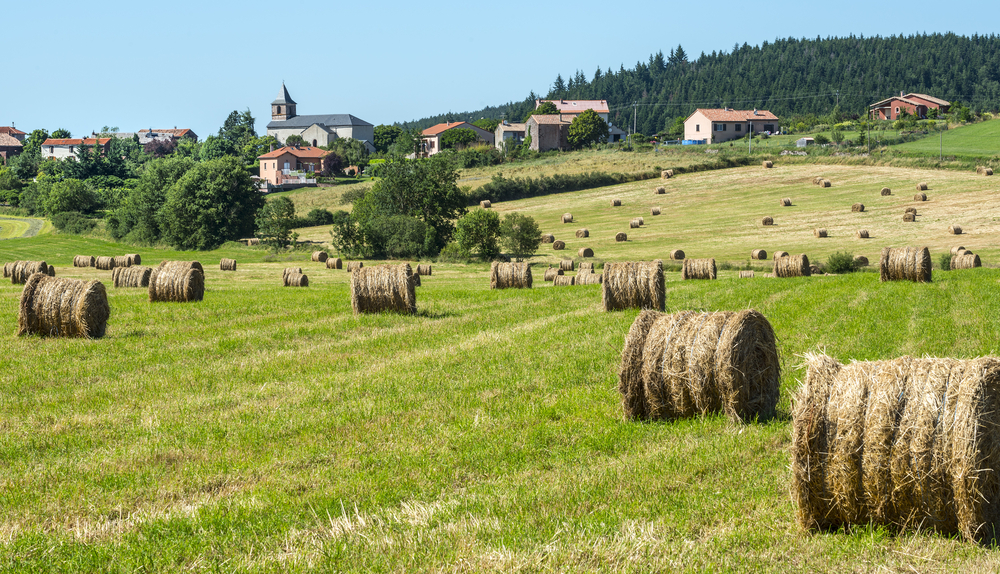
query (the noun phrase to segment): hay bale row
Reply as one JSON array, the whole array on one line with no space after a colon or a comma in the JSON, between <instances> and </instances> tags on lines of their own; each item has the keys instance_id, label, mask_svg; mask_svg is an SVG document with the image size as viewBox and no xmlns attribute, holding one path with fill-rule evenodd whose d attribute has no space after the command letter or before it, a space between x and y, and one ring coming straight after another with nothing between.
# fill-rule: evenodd
<instances>
[{"instance_id":1,"label":"hay bale row","mask_svg":"<svg viewBox=\"0 0 1000 574\"><path fill-rule=\"evenodd\" d=\"M959 251L963 251L966 249L962 246L953 246L950 251L951 255L957 255Z\"/></svg>"},{"instance_id":2,"label":"hay bale row","mask_svg":"<svg viewBox=\"0 0 1000 574\"><path fill-rule=\"evenodd\" d=\"M553 278L553 286L573 286L575 283L575 277L563 275L559 275Z\"/></svg>"},{"instance_id":3,"label":"hay bale row","mask_svg":"<svg viewBox=\"0 0 1000 574\"><path fill-rule=\"evenodd\" d=\"M674 176L674 172L673 168L668 170L662 170L661 173L661 178L666 179L671 178Z\"/></svg>"},{"instance_id":4,"label":"hay bale row","mask_svg":"<svg viewBox=\"0 0 1000 574\"><path fill-rule=\"evenodd\" d=\"M346 267L346 271L350 273L356 270L364 268L363 262L359 261L350 261L352 262L347 262Z\"/></svg>"},{"instance_id":5,"label":"hay bale row","mask_svg":"<svg viewBox=\"0 0 1000 574\"><path fill-rule=\"evenodd\" d=\"M53 278L41 273L34 273L27 280L21 295L18 318L18 335L35 334L39 335L96 338L103 337L106 331L106 324L111 312L104 284L97 280L87 281L64 278Z\"/></svg>"},{"instance_id":6,"label":"hay bale row","mask_svg":"<svg viewBox=\"0 0 1000 574\"><path fill-rule=\"evenodd\" d=\"M590 272L580 272L575 278L575 285L603 284L603 274L595 273L591 270Z\"/></svg>"},{"instance_id":7,"label":"hay bale row","mask_svg":"<svg viewBox=\"0 0 1000 574\"><path fill-rule=\"evenodd\" d=\"M867 257L863 256L856 256L854 260L857 267L865 267L869 265L869 261Z\"/></svg>"},{"instance_id":8,"label":"hay bale row","mask_svg":"<svg viewBox=\"0 0 1000 574\"><path fill-rule=\"evenodd\" d=\"M969 251L963 251L961 254L951 256L950 270L978 268L981 267L981 260L978 254L975 254Z\"/></svg>"},{"instance_id":9,"label":"hay bale row","mask_svg":"<svg viewBox=\"0 0 1000 574\"><path fill-rule=\"evenodd\" d=\"M237 264L236 260L232 259L222 258L220 261L220 270L225 271L237 271Z\"/></svg>"},{"instance_id":10,"label":"hay bale row","mask_svg":"<svg viewBox=\"0 0 1000 574\"><path fill-rule=\"evenodd\" d=\"M204 294L204 269L198 261L163 261L151 272L148 286L149 302L190 302L203 300Z\"/></svg>"},{"instance_id":11,"label":"hay bale row","mask_svg":"<svg viewBox=\"0 0 1000 574\"><path fill-rule=\"evenodd\" d=\"M929 251L926 247L920 248L907 247L903 248L891 248L885 247L882 252L880 262L880 281L891 281L905 280L917 282L930 282L932 278L932 264Z\"/></svg>"},{"instance_id":12,"label":"hay bale row","mask_svg":"<svg viewBox=\"0 0 1000 574\"><path fill-rule=\"evenodd\" d=\"M592 248L587 247L583 247L578 250L578 257L585 258L594 256L594 252Z\"/></svg>"},{"instance_id":13,"label":"hay bale row","mask_svg":"<svg viewBox=\"0 0 1000 574\"><path fill-rule=\"evenodd\" d=\"M10 265L9 274L12 284L25 284L33 273L41 273L48 276L49 267L45 261L15 261Z\"/></svg>"},{"instance_id":14,"label":"hay bale row","mask_svg":"<svg viewBox=\"0 0 1000 574\"><path fill-rule=\"evenodd\" d=\"M814 229L814 234L816 238L824 238L828 237L827 230L824 228L818 228Z\"/></svg>"},{"instance_id":15,"label":"hay bale row","mask_svg":"<svg viewBox=\"0 0 1000 574\"><path fill-rule=\"evenodd\" d=\"M95 267L99 270L112 270L115 266L115 257L98 256L95 261Z\"/></svg>"},{"instance_id":16,"label":"hay bale row","mask_svg":"<svg viewBox=\"0 0 1000 574\"><path fill-rule=\"evenodd\" d=\"M674 249L669 252L669 256L671 260L685 260L685 252L680 249Z\"/></svg>"},{"instance_id":17,"label":"hay bale row","mask_svg":"<svg viewBox=\"0 0 1000 574\"><path fill-rule=\"evenodd\" d=\"M575 236L578 238L588 238L589 236L589 230L585 228L576 231Z\"/></svg>"},{"instance_id":18,"label":"hay bale row","mask_svg":"<svg viewBox=\"0 0 1000 574\"><path fill-rule=\"evenodd\" d=\"M869 238L869 231L866 229L861 229L856 232L856 237L860 239L865 239Z\"/></svg>"},{"instance_id":19,"label":"hay bale row","mask_svg":"<svg viewBox=\"0 0 1000 574\"><path fill-rule=\"evenodd\" d=\"M16 262L8 262L4 264L3 273L4 278L10 278L12 270Z\"/></svg>"},{"instance_id":20,"label":"hay bale row","mask_svg":"<svg viewBox=\"0 0 1000 574\"><path fill-rule=\"evenodd\" d=\"M962 229L960 225L952 225L948 227L948 232L951 234L955 235L959 235L963 233Z\"/></svg>"},{"instance_id":21,"label":"hay bale row","mask_svg":"<svg viewBox=\"0 0 1000 574\"><path fill-rule=\"evenodd\" d=\"M556 276L563 275L564 271L560 268L556 267L548 267L544 273L543 280L547 282L553 281Z\"/></svg>"},{"instance_id":22,"label":"hay bale row","mask_svg":"<svg viewBox=\"0 0 1000 574\"><path fill-rule=\"evenodd\" d=\"M928 189L928 184L924 182L920 182L916 186L917 191L927 191Z\"/></svg>"},{"instance_id":23,"label":"hay bale row","mask_svg":"<svg viewBox=\"0 0 1000 574\"><path fill-rule=\"evenodd\" d=\"M783 198L779 200L779 205L784 207L787 206L791 206L792 202L790 198Z\"/></svg>"},{"instance_id":24,"label":"hay bale row","mask_svg":"<svg viewBox=\"0 0 1000 574\"><path fill-rule=\"evenodd\" d=\"M655 189L655 194L665 194L666 192L665 188L661 186L660 186Z\"/></svg>"},{"instance_id":25,"label":"hay bale row","mask_svg":"<svg viewBox=\"0 0 1000 574\"><path fill-rule=\"evenodd\" d=\"M561 240L557 240L553 242L553 250L564 250L565 248L565 242Z\"/></svg>"},{"instance_id":26,"label":"hay bale row","mask_svg":"<svg viewBox=\"0 0 1000 574\"><path fill-rule=\"evenodd\" d=\"M567 223L572 223L573 221L573 215L569 213L565 213L562 217L562 223L566 224Z\"/></svg>"},{"instance_id":27,"label":"hay bale row","mask_svg":"<svg viewBox=\"0 0 1000 574\"><path fill-rule=\"evenodd\" d=\"M864 212L865 210L865 206L861 203L856 203L852 205L852 212Z\"/></svg>"},{"instance_id":28,"label":"hay bale row","mask_svg":"<svg viewBox=\"0 0 1000 574\"><path fill-rule=\"evenodd\" d=\"M126 258L130 261L129 265L141 265L141 258L140 254L133 253L131 254L126 254Z\"/></svg>"},{"instance_id":29,"label":"hay bale row","mask_svg":"<svg viewBox=\"0 0 1000 574\"><path fill-rule=\"evenodd\" d=\"M326 262L326 269L343 269L343 262L341 258L337 257L329 257Z\"/></svg>"},{"instance_id":30,"label":"hay bale row","mask_svg":"<svg viewBox=\"0 0 1000 574\"><path fill-rule=\"evenodd\" d=\"M774 259L773 275L777 278L800 277L807 277L812 274L812 270L807 255L803 254L797 255L786 255L782 257L778 257Z\"/></svg>"},{"instance_id":31,"label":"hay bale row","mask_svg":"<svg viewBox=\"0 0 1000 574\"><path fill-rule=\"evenodd\" d=\"M661 213L661 208L659 207L652 207L650 211L652 217L653 216L659 216Z\"/></svg>"},{"instance_id":32,"label":"hay bale row","mask_svg":"<svg viewBox=\"0 0 1000 574\"><path fill-rule=\"evenodd\" d=\"M610 262L605 264L603 276L602 303L605 311L611 311L631 308L650 309L663 311L665 307L665 293L662 260L655 260L650 262Z\"/></svg>"},{"instance_id":33,"label":"hay bale row","mask_svg":"<svg viewBox=\"0 0 1000 574\"><path fill-rule=\"evenodd\" d=\"M583 272L585 271L589 273L594 273L594 262L580 262L578 265L578 271Z\"/></svg>"},{"instance_id":34,"label":"hay bale row","mask_svg":"<svg viewBox=\"0 0 1000 574\"><path fill-rule=\"evenodd\" d=\"M615 199L611 199L611 205L612 207L616 207L621 206L621 200L617 198L613 198Z\"/></svg>"},{"instance_id":35,"label":"hay bale row","mask_svg":"<svg viewBox=\"0 0 1000 574\"><path fill-rule=\"evenodd\" d=\"M143 266L132 266L130 267L120 267L112 270L112 282L114 288L147 288L149 284L152 268Z\"/></svg>"},{"instance_id":36,"label":"hay bale row","mask_svg":"<svg viewBox=\"0 0 1000 574\"><path fill-rule=\"evenodd\" d=\"M124 255L120 256L113 256L113 268L122 267L129 267L133 265L133 258L128 255Z\"/></svg>"},{"instance_id":37,"label":"hay bale row","mask_svg":"<svg viewBox=\"0 0 1000 574\"><path fill-rule=\"evenodd\" d=\"M689 258L684 260L682 270L682 280L693 280L698 279L715 280L717 277L717 272L716 263L714 258L704 259L691 259Z\"/></svg>"},{"instance_id":38,"label":"hay bale row","mask_svg":"<svg viewBox=\"0 0 1000 574\"><path fill-rule=\"evenodd\" d=\"M418 264L416 267L416 274L420 276L432 276L432 264Z\"/></svg>"},{"instance_id":39,"label":"hay bale row","mask_svg":"<svg viewBox=\"0 0 1000 574\"><path fill-rule=\"evenodd\" d=\"M750 270L743 270L739 271L739 278L753 278L756 276L755 275L754 271Z\"/></svg>"},{"instance_id":40,"label":"hay bale row","mask_svg":"<svg viewBox=\"0 0 1000 574\"><path fill-rule=\"evenodd\" d=\"M316 262L326 262L329 256L325 251L314 251L311 256L311 261Z\"/></svg>"},{"instance_id":41,"label":"hay bale row","mask_svg":"<svg viewBox=\"0 0 1000 574\"><path fill-rule=\"evenodd\" d=\"M769 226L773 225L774 222L772 217L770 216L766 216L762 218L761 222L763 226Z\"/></svg>"},{"instance_id":42,"label":"hay bale row","mask_svg":"<svg viewBox=\"0 0 1000 574\"><path fill-rule=\"evenodd\" d=\"M87 267L93 267L96 261L94 256L90 256L78 255L74 257L73 266L82 268Z\"/></svg>"},{"instance_id":43,"label":"hay bale row","mask_svg":"<svg viewBox=\"0 0 1000 574\"><path fill-rule=\"evenodd\" d=\"M780 363L774 331L765 317L754 309L739 312L680 312L673 315L644 310L634 321L626 337L619 369L619 387L626 419L641 420L674 419L722 411L732 420L745 422L773 417L780 394Z\"/></svg>"},{"instance_id":44,"label":"hay bale row","mask_svg":"<svg viewBox=\"0 0 1000 574\"><path fill-rule=\"evenodd\" d=\"M967 359L902 357L894 360L856 362L845 365L826 355L806 355L807 374L793 404L792 457L792 496L797 508L797 520L802 527L832 529L859 523L960 535L970 540L995 540L1000 512L1000 447L1000 359L993 357Z\"/></svg>"},{"instance_id":45,"label":"hay bale row","mask_svg":"<svg viewBox=\"0 0 1000 574\"><path fill-rule=\"evenodd\" d=\"M924 193L917 193L919 194L915 194L913 200L915 201L922 202L927 200L927 195Z\"/></svg>"},{"instance_id":46,"label":"hay bale row","mask_svg":"<svg viewBox=\"0 0 1000 574\"><path fill-rule=\"evenodd\" d=\"M989 167L981 166L977 166L976 171L978 175L991 176L993 175L993 169Z\"/></svg>"},{"instance_id":47,"label":"hay bale row","mask_svg":"<svg viewBox=\"0 0 1000 574\"><path fill-rule=\"evenodd\" d=\"M532 288L532 276L530 264L523 262L502 263L494 261L491 265L491 289L522 288Z\"/></svg>"},{"instance_id":48,"label":"hay bale row","mask_svg":"<svg viewBox=\"0 0 1000 574\"><path fill-rule=\"evenodd\" d=\"M417 313L416 295L411 266L406 263L394 265L378 265L357 270L351 277L351 303L355 314L366 313L397 312L407 314Z\"/></svg>"},{"instance_id":49,"label":"hay bale row","mask_svg":"<svg viewBox=\"0 0 1000 574\"><path fill-rule=\"evenodd\" d=\"M776 251L773 255L773 259L777 259L783 257L788 257L789 253L785 251Z\"/></svg>"},{"instance_id":50,"label":"hay bale row","mask_svg":"<svg viewBox=\"0 0 1000 574\"><path fill-rule=\"evenodd\" d=\"M886 187L883 187L880 192L881 196L890 196L891 192L890 188Z\"/></svg>"},{"instance_id":51,"label":"hay bale row","mask_svg":"<svg viewBox=\"0 0 1000 574\"><path fill-rule=\"evenodd\" d=\"M308 287L309 284L307 275L300 273L288 273L283 276L283 286L288 287Z\"/></svg>"},{"instance_id":52,"label":"hay bale row","mask_svg":"<svg viewBox=\"0 0 1000 574\"><path fill-rule=\"evenodd\" d=\"M541 243L546 244L550 244L554 242L555 238L553 234L542 234L542 236Z\"/></svg>"},{"instance_id":53,"label":"hay bale row","mask_svg":"<svg viewBox=\"0 0 1000 574\"><path fill-rule=\"evenodd\" d=\"M493 206L492 205L490 200L482 200L480 203L480 207L484 209L489 209Z\"/></svg>"},{"instance_id":54,"label":"hay bale row","mask_svg":"<svg viewBox=\"0 0 1000 574\"><path fill-rule=\"evenodd\" d=\"M575 267L573 259L564 259L559 262L559 268L564 271L574 271Z\"/></svg>"},{"instance_id":55,"label":"hay bale row","mask_svg":"<svg viewBox=\"0 0 1000 574\"><path fill-rule=\"evenodd\" d=\"M758 260L764 260L767 258L767 254L766 250L762 249L755 249L751 251L751 259Z\"/></svg>"},{"instance_id":56,"label":"hay bale row","mask_svg":"<svg viewBox=\"0 0 1000 574\"><path fill-rule=\"evenodd\" d=\"M769 160L766 160L762 162L763 169L764 168L772 168L773 166L773 162Z\"/></svg>"},{"instance_id":57,"label":"hay bale row","mask_svg":"<svg viewBox=\"0 0 1000 574\"><path fill-rule=\"evenodd\" d=\"M627 234L623 232L620 232L615 235L615 241L618 242L623 242L627 241Z\"/></svg>"}]
</instances>

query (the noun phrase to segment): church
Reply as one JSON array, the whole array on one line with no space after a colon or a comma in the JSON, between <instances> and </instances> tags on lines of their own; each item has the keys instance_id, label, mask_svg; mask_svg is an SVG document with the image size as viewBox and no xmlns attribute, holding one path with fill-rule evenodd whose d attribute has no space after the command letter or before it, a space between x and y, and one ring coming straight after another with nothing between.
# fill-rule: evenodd
<instances>
[{"instance_id":1,"label":"church","mask_svg":"<svg viewBox=\"0 0 1000 574\"><path fill-rule=\"evenodd\" d=\"M349 114L305 115L296 115L296 104L283 83L277 98L271 104L272 121L267 124L267 134L274 137L283 144L290 135L300 135L307 144L316 147L326 146L337 138L351 138L362 141L370 153L374 153L374 125Z\"/></svg>"}]
</instances>

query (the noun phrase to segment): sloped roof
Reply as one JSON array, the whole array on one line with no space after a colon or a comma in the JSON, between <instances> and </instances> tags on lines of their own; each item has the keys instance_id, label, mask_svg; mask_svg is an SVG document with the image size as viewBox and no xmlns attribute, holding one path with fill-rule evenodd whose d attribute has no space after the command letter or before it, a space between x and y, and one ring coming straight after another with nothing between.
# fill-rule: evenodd
<instances>
[{"instance_id":1,"label":"sloped roof","mask_svg":"<svg viewBox=\"0 0 1000 574\"><path fill-rule=\"evenodd\" d=\"M559 114L537 114L530 117L527 123L531 123L533 121L537 124L570 124L570 121L562 119Z\"/></svg>"},{"instance_id":2,"label":"sloped roof","mask_svg":"<svg viewBox=\"0 0 1000 574\"><path fill-rule=\"evenodd\" d=\"M300 128L304 129L316 124L326 127L349 126L371 126L373 125L350 114L330 114L326 115L307 115L295 116L287 120L276 120L267 124L267 129L281 129Z\"/></svg>"},{"instance_id":3,"label":"sloped roof","mask_svg":"<svg viewBox=\"0 0 1000 574\"><path fill-rule=\"evenodd\" d=\"M194 135L193 131L189 129L178 129L143 129L138 131L139 135L152 131L153 133L157 133L168 134L178 138L184 137L187 135Z\"/></svg>"},{"instance_id":4,"label":"sloped roof","mask_svg":"<svg viewBox=\"0 0 1000 574\"><path fill-rule=\"evenodd\" d=\"M317 147L305 146L300 147L290 146L287 146L271 151L258 157L258 159L266 159L277 158L283 155L288 154L301 158L312 158L319 159L331 153L330 151L321 149Z\"/></svg>"},{"instance_id":5,"label":"sloped roof","mask_svg":"<svg viewBox=\"0 0 1000 574\"><path fill-rule=\"evenodd\" d=\"M278 95L271 105L278 105L297 104L290 96L283 82L281 88Z\"/></svg>"},{"instance_id":6,"label":"sloped roof","mask_svg":"<svg viewBox=\"0 0 1000 574\"><path fill-rule=\"evenodd\" d=\"M0 147L23 147L23 144L13 136L6 133L0 132Z\"/></svg>"},{"instance_id":7,"label":"sloped roof","mask_svg":"<svg viewBox=\"0 0 1000 574\"><path fill-rule=\"evenodd\" d=\"M425 129L422 131L422 135L427 136L434 136L450 129L459 128L472 129L476 126L463 121L461 122L450 122L440 123Z\"/></svg>"},{"instance_id":8,"label":"sloped roof","mask_svg":"<svg viewBox=\"0 0 1000 574\"><path fill-rule=\"evenodd\" d=\"M544 102L551 102L555 105L556 109L563 113L579 114L588 109L592 109L597 113L608 113L610 112L607 100L561 100L536 100L536 109Z\"/></svg>"},{"instance_id":9,"label":"sloped roof","mask_svg":"<svg viewBox=\"0 0 1000 574\"><path fill-rule=\"evenodd\" d=\"M92 138L78 139L74 138L62 139L58 139L48 138L41 145L48 145L52 146L57 145L105 145L112 140L110 138Z\"/></svg>"},{"instance_id":10,"label":"sloped roof","mask_svg":"<svg viewBox=\"0 0 1000 574\"><path fill-rule=\"evenodd\" d=\"M724 108L722 109L697 109L695 113L700 113L711 121L730 122L735 122L752 120L757 121L777 121L780 119L768 110L756 110L756 115L754 110L737 110Z\"/></svg>"},{"instance_id":11,"label":"sloped roof","mask_svg":"<svg viewBox=\"0 0 1000 574\"><path fill-rule=\"evenodd\" d=\"M904 96L893 96L870 105L870 108L882 107L883 104L887 104L893 101L899 101L903 102L907 104L916 106L921 105L920 102L915 101L908 98Z\"/></svg>"},{"instance_id":12,"label":"sloped roof","mask_svg":"<svg viewBox=\"0 0 1000 574\"><path fill-rule=\"evenodd\" d=\"M940 106L950 106L950 102L924 94L916 93L910 93L905 97L917 97L936 104Z\"/></svg>"},{"instance_id":13,"label":"sloped roof","mask_svg":"<svg viewBox=\"0 0 1000 574\"><path fill-rule=\"evenodd\" d=\"M500 123L502 124L497 125L501 132L512 132L525 131L526 127L526 123L510 123L506 124Z\"/></svg>"},{"instance_id":14,"label":"sloped roof","mask_svg":"<svg viewBox=\"0 0 1000 574\"><path fill-rule=\"evenodd\" d=\"M21 135L26 135L25 132L19 130L11 126L0 126L0 134Z\"/></svg>"}]
</instances>

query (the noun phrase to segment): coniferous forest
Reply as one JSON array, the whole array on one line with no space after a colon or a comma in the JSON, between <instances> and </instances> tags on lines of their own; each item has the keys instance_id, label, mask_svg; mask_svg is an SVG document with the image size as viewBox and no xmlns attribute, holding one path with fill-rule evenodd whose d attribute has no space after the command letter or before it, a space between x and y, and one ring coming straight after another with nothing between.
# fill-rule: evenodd
<instances>
[{"instance_id":1,"label":"coniferous forest","mask_svg":"<svg viewBox=\"0 0 1000 574\"><path fill-rule=\"evenodd\" d=\"M963 104L975 111L993 111L1000 107L1000 35L964 37L949 33L906 36L784 39L758 46L736 45L726 51L690 57L681 46L655 54L631 68L596 70L589 75L580 70L569 76L557 75L547 94L530 93L524 100L460 113L446 113L402 124L408 128L422 128L447 120L474 120L484 117L521 121L534 106L535 98L607 99L611 110L611 123L630 130L635 112L635 130L647 135L671 130L678 118L685 118L697 108L730 107L741 109L768 109L781 117L836 116L840 118L864 117L869 104L902 92L924 93Z\"/></svg>"}]
</instances>

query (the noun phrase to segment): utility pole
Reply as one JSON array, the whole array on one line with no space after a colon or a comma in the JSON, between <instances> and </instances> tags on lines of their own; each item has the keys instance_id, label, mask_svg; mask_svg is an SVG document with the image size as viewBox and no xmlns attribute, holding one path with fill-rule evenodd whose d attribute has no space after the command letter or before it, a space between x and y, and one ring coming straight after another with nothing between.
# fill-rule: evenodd
<instances>
[{"instance_id":1,"label":"utility pole","mask_svg":"<svg viewBox=\"0 0 1000 574\"><path fill-rule=\"evenodd\" d=\"M630 138L630 149L633 149L632 141L636 132L637 105L637 100L633 106L634 108L633 123L632 138Z\"/></svg>"},{"instance_id":2,"label":"utility pole","mask_svg":"<svg viewBox=\"0 0 1000 574\"><path fill-rule=\"evenodd\" d=\"M939 163L943 162L943 130L939 130Z\"/></svg>"}]
</instances>

